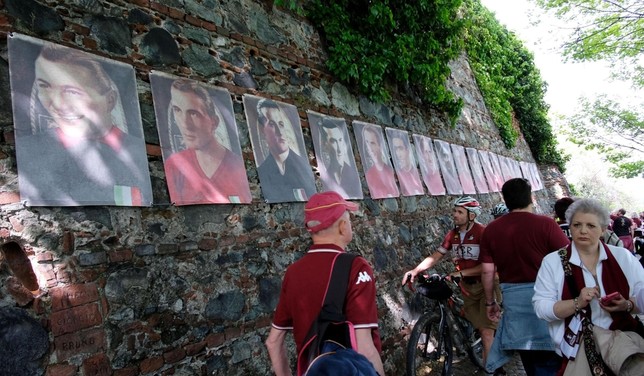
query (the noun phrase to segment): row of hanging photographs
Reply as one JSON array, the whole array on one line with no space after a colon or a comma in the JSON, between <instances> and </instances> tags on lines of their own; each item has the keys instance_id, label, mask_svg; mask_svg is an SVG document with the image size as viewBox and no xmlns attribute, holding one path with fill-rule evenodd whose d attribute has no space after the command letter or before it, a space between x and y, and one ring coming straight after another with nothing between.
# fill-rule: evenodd
<instances>
[{"instance_id":1,"label":"row of hanging photographs","mask_svg":"<svg viewBox=\"0 0 644 376\"><path fill-rule=\"evenodd\" d=\"M20 34L11 34L8 41L11 85L16 142L16 151L21 199L29 206L72 206L95 205L152 206L152 190L133 66ZM225 89L159 72L151 72L150 81L170 200L176 205L231 203L250 203L252 199L230 93ZM535 163L517 161L489 152L452 144L417 134L412 134L413 144L407 131L354 121L352 126L370 194L373 199L427 194L436 195L453 195L498 192L503 182L512 177L526 177L536 190L543 188ZM243 95L243 103L263 198L269 203L305 201L316 191L315 178L308 160L298 112L295 106L252 95ZM307 111L317 163L317 171L324 190L336 190L348 199L363 199L363 191L346 120Z\"/></svg>"}]
</instances>

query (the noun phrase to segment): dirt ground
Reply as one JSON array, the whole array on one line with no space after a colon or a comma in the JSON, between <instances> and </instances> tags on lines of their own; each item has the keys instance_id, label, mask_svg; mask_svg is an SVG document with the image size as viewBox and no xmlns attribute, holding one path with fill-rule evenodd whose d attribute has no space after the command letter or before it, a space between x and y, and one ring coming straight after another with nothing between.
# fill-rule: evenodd
<instances>
[{"instance_id":1,"label":"dirt ground","mask_svg":"<svg viewBox=\"0 0 644 376\"><path fill-rule=\"evenodd\" d=\"M474 376L485 375L485 372L474 365L467 356L463 356L453 360L453 376ZM507 376L524 376L526 375L520 359L517 353L509 363L504 366Z\"/></svg>"}]
</instances>

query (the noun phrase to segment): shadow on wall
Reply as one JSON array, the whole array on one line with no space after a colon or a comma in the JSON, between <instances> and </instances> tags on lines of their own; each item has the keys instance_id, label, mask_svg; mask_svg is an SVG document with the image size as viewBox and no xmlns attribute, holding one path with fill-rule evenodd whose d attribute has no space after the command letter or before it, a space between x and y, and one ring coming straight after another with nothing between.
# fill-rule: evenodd
<instances>
[{"instance_id":1,"label":"shadow on wall","mask_svg":"<svg viewBox=\"0 0 644 376\"><path fill-rule=\"evenodd\" d=\"M42 357L46 354L49 347L49 337L47 332L37 320L33 318L23 309L14 307L0 307L0 350L0 358L1 374L20 376L37 374ZM17 305L25 306L33 301L35 293L39 291L36 275L27 256L19 245L13 241L2 245L0 265L5 262L11 275L4 279L4 287L15 300Z\"/></svg>"},{"instance_id":2,"label":"shadow on wall","mask_svg":"<svg viewBox=\"0 0 644 376\"><path fill-rule=\"evenodd\" d=\"M37 278L34 272L30 261L25 253L19 245L15 242L9 242L2 245L2 252L10 270L13 275L23 287L32 292L37 292L39 289Z\"/></svg>"}]
</instances>

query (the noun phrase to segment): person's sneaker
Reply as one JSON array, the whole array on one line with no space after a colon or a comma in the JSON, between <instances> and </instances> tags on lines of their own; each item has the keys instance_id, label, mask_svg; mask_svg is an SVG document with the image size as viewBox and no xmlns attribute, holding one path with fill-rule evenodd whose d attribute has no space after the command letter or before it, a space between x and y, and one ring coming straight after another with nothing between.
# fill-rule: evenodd
<instances>
[{"instance_id":1,"label":"person's sneaker","mask_svg":"<svg viewBox=\"0 0 644 376\"><path fill-rule=\"evenodd\" d=\"M494 373L492 374L496 376L499 375L506 375L506 371L502 368L504 367L499 367L501 368L496 369Z\"/></svg>"}]
</instances>

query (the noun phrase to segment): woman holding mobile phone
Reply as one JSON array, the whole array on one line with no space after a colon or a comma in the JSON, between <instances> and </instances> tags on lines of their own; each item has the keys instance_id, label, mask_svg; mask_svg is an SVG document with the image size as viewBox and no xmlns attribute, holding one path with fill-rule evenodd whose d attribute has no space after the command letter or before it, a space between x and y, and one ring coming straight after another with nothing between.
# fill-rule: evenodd
<instances>
[{"instance_id":1,"label":"woman holding mobile phone","mask_svg":"<svg viewBox=\"0 0 644 376\"><path fill-rule=\"evenodd\" d=\"M590 199L580 199L571 204L566 213L566 219L570 226L572 242L563 252L555 251L545 257L539 270L535 286L535 294L533 298L533 306L538 317L548 322L550 335L556 345L556 352L569 358L574 358L574 354L566 353L566 338L572 338L566 331L575 325L575 318L584 315L589 315L594 325L607 329L636 330L638 324L633 315L640 312L642 307L637 307L634 298L635 288L644 285L644 270L627 249L605 244L599 239L609 223L609 213L598 201ZM573 279L566 278L562 261L562 257L566 259ZM602 302L601 297L610 297Z\"/></svg>"}]
</instances>

